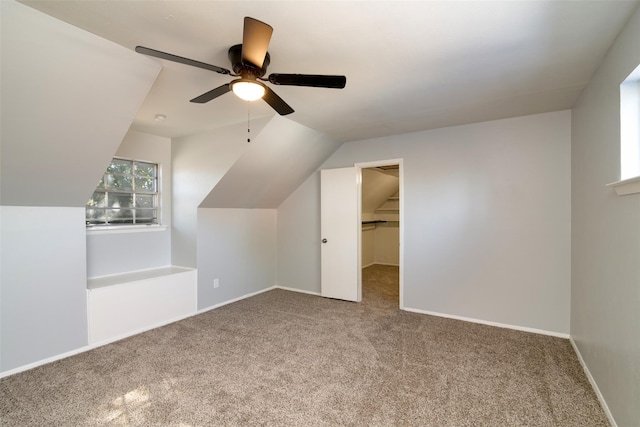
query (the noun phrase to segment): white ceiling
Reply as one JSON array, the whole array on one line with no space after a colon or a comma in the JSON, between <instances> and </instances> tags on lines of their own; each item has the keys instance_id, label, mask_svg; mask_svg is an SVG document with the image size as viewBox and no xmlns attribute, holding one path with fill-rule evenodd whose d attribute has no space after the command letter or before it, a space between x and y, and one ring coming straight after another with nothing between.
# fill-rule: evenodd
<instances>
[{"instance_id":1,"label":"white ceiling","mask_svg":"<svg viewBox=\"0 0 640 427\"><path fill-rule=\"evenodd\" d=\"M287 118L343 141L356 140L481 121L566 109L571 107L635 7L638 1L351 1L138 1L26 0L28 5L133 50L137 44L230 69L226 49L241 42L243 16L250 16L272 25L274 31L269 50L272 58L268 73L346 74L348 84L344 90L277 86L272 88L297 111ZM206 104L190 104L190 99L231 80L229 76L162 60L164 67L135 120L133 129L168 137L192 134L247 120L247 104L229 93ZM250 115L256 117L274 114L264 102L251 103ZM154 122L156 113L168 116L163 123Z\"/></svg>"}]
</instances>

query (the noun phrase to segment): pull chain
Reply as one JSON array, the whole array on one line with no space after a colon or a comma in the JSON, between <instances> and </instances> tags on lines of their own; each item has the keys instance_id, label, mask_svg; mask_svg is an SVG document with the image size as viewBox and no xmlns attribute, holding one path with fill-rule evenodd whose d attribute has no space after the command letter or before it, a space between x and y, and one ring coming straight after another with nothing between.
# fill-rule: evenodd
<instances>
[{"instance_id":1,"label":"pull chain","mask_svg":"<svg viewBox=\"0 0 640 427\"><path fill-rule=\"evenodd\" d=\"M251 102L247 101L247 129L248 135L247 142L249 143L251 142L250 133L250 103Z\"/></svg>"}]
</instances>

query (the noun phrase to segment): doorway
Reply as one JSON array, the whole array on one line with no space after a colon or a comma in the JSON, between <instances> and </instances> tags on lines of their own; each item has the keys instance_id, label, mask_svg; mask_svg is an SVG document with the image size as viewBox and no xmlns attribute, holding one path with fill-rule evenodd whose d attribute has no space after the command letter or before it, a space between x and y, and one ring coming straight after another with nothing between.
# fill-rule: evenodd
<instances>
[{"instance_id":1,"label":"doorway","mask_svg":"<svg viewBox=\"0 0 640 427\"><path fill-rule=\"evenodd\" d=\"M362 300L365 304L380 308L387 307L391 309L402 308L402 226L402 199L403 189L401 160L387 160L389 161L361 163L355 165L360 168L361 179L360 204L361 222L359 244L362 274Z\"/></svg>"},{"instance_id":2,"label":"doorway","mask_svg":"<svg viewBox=\"0 0 640 427\"><path fill-rule=\"evenodd\" d=\"M377 234L388 234L395 226L395 247L387 247L385 253L376 260L374 251L372 261L370 257L364 262L379 265L387 264L394 267L396 272L396 298L393 303L394 309L403 308L403 283L404 199L403 166L402 158L375 162L357 163L352 167L321 170L320 202L321 230L321 295L324 297L358 302L362 301L362 276L363 258L363 237L362 226L371 227L372 225L382 230ZM382 181L395 181L394 186L390 186L387 193L376 207L388 202L396 207L386 210L386 217L380 212L371 212L371 216L365 216L365 224L363 224L362 209L363 204L362 191L362 176L369 174L366 170L372 168L384 172ZM369 250L365 241L365 251ZM365 234L364 239L371 237ZM370 256L368 251L364 257Z\"/></svg>"}]
</instances>

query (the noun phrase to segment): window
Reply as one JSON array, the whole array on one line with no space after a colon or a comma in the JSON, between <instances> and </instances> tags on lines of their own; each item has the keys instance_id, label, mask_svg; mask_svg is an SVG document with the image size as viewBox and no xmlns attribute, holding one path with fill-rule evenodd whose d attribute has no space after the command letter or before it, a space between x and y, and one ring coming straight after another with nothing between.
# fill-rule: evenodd
<instances>
[{"instance_id":1,"label":"window","mask_svg":"<svg viewBox=\"0 0 640 427\"><path fill-rule=\"evenodd\" d=\"M620 84L620 159L620 181L609 184L608 185L614 189L618 195L627 195L640 193L640 65Z\"/></svg>"},{"instance_id":2,"label":"window","mask_svg":"<svg viewBox=\"0 0 640 427\"><path fill-rule=\"evenodd\" d=\"M99 182L95 191L86 206L86 226L141 225L158 224L159 212L158 165L153 163L114 158Z\"/></svg>"},{"instance_id":3,"label":"window","mask_svg":"<svg viewBox=\"0 0 640 427\"><path fill-rule=\"evenodd\" d=\"M620 109L621 117L621 180L632 178L640 176L640 65L620 86L620 93L621 107Z\"/></svg>"}]
</instances>

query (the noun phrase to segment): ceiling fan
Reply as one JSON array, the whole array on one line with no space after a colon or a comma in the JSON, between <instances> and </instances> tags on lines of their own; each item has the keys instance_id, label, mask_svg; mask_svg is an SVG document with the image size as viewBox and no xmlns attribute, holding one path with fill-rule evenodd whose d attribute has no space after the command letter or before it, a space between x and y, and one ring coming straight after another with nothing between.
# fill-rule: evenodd
<instances>
[{"instance_id":1,"label":"ceiling fan","mask_svg":"<svg viewBox=\"0 0 640 427\"><path fill-rule=\"evenodd\" d=\"M261 98L282 116L295 112L292 108L272 90L262 82L267 81L275 85L304 86L341 89L346 86L346 77L338 75L280 74L276 73L270 74L267 78L263 78L270 63L270 56L267 51L273 30L269 25L250 17L244 17L243 42L228 49L228 56L231 63L233 72L224 68L141 46L136 46L135 51L139 53L196 67L239 78L233 80L190 100L195 103L206 103L228 92L232 91L243 100L252 101Z\"/></svg>"}]
</instances>

